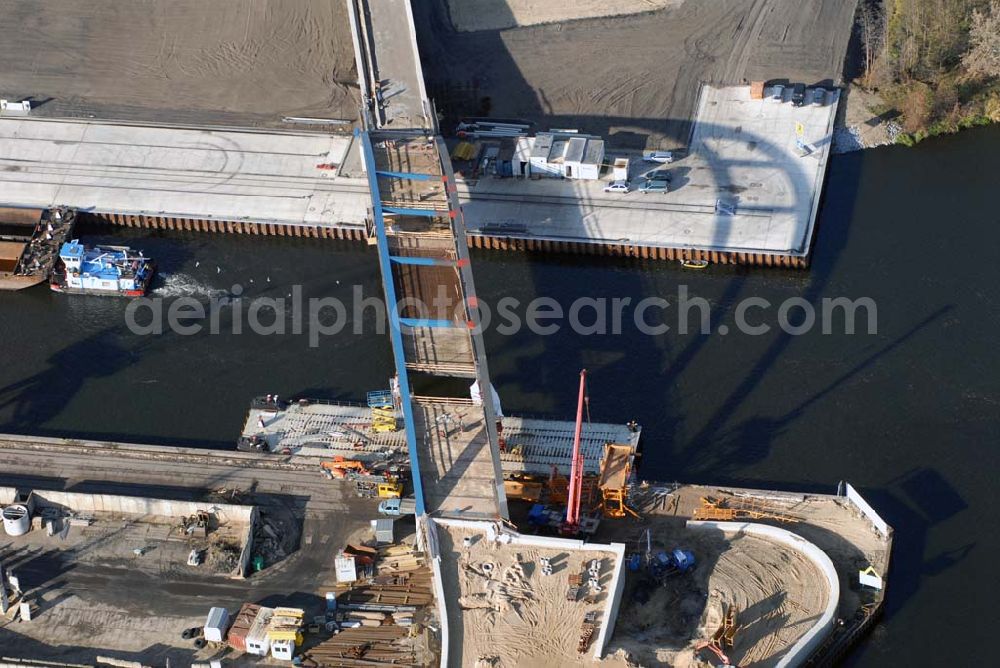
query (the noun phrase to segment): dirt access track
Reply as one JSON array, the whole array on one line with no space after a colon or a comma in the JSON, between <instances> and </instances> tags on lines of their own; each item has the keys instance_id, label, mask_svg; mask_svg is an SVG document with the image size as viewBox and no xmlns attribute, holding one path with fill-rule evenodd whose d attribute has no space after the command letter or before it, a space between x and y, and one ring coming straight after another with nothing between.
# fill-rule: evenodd
<instances>
[{"instance_id":1,"label":"dirt access track","mask_svg":"<svg viewBox=\"0 0 1000 668\"><path fill-rule=\"evenodd\" d=\"M81 3L62 0L0 0L0 97L32 100L40 116L89 117L171 123L254 125L279 125L283 115L354 119L358 105L357 76L346 3L342 0L152 0L89 0Z\"/></svg>"},{"instance_id":2,"label":"dirt access track","mask_svg":"<svg viewBox=\"0 0 1000 668\"><path fill-rule=\"evenodd\" d=\"M536 122L540 128L574 128L608 138L611 148L670 148L687 143L700 83L738 84L751 80L789 79L793 82L839 84L858 0L727 0L686 0L659 10L635 15L574 20L578 11L566 8L563 22L498 30L456 32L446 0L425 0L413 4L428 93L450 116L483 115L524 118ZM549 7L543 20L553 21Z\"/></svg>"}]
</instances>

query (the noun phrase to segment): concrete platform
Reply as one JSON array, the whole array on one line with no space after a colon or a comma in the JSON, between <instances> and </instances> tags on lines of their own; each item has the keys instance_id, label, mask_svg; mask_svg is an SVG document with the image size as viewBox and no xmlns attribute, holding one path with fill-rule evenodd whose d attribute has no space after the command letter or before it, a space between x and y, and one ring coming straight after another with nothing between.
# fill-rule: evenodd
<instances>
[{"instance_id":1,"label":"concrete platform","mask_svg":"<svg viewBox=\"0 0 1000 668\"><path fill-rule=\"evenodd\" d=\"M619 155L631 157L632 191L622 195L602 192L609 179L590 181L552 179L532 180L490 178L458 185L470 234L527 239L674 248L733 253L758 253L801 257L808 254L827 162L839 93L830 92L823 106L793 107L790 101L750 100L748 87L714 88L706 85L702 90L689 150L671 165L646 164L636 152L609 152L608 160ZM674 174L669 194L643 194L637 190L647 172L664 167ZM809 154L800 158L796 145L796 124L801 124ZM735 216L717 213L716 204L719 199L735 207Z\"/></svg>"},{"instance_id":2,"label":"concrete platform","mask_svg":"<svg viewBox=\"0 0 1000 668\"><path fill-rule=\"evenodd\" d=\"M363 227L368 201L368 190L364 180L339 176L336 170L316 168L321 164L343 164L353 139L347 136L285 132L234 131L14 118L0 120L0 204L47 208L63 204L88 212L328 226L334 225Z\"/></svg>"},{"instance_id":3,"label":"concrete platform","mask_svg":"<svg viewBox=\"0 0 1000 668\"><path fill-rule=\"evenodd\" d=\"M402 428L402 415L398 421L400 431L376 433L371 430L371 409L359 404L313 402L307 405L293 404L283 411L254 408L250 410L241 434L245 437L262 436L273 452L289 451L293 456L331 458L337 455L368 461L402 460L407 457L406 435ZM502 420L507 449L500 457L504 473L531 473L549 475L554 464L563 474L568 476L575 422L506 416ZM598 473L605 443L611 442L637 446L642 428L631 429L626 425L593 422L584 424L581 436L581 448L586 473Z\"/></svg>"}]
</instances>

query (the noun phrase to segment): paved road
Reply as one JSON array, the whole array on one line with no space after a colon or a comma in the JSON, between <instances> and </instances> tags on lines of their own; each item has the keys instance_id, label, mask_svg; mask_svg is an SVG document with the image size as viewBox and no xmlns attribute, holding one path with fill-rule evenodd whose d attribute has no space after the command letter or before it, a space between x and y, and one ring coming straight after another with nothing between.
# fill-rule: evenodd
<instances>
[{"instance_id":1,"label":"paved road","mask_svg":"<svg viewBox=\"0 0 1000 668\"><path fill-rule=\"evenodd\" d=\"M426 128L427 124L424 114L424 102L425 94L422 69L409 17L409 0L375 0L365 2L365 16L369 30L369 50L374 52L373 60L376 78L379 83L384 112L381 127L392 130Z\"/></svg>"}]
</instances>

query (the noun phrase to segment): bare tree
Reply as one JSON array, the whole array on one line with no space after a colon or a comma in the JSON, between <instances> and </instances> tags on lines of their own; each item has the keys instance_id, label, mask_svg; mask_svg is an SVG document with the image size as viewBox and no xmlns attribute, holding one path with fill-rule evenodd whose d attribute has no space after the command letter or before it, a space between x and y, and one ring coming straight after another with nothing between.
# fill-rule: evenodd
<instances>
[{"instance_id":1,"label":"bare tree","mask_svg":"<svg viewBox=\"0 0 1000 668\"><path fill-rule=\"evenodd\" d=\"M969 37L970 48L963 58L963 63L971 73L992 77L1000 77L1000 0L992 0L988 12L977 10L973 11Z\"/></svg>"},{"instance_id":2,"label":"bare tree","mask_svg":"<svg viewBox=\"0 0 1000 668\"><path fill-rule=\"evenodd\" d=\"M864 79L869 81L877 58L885 39L884 25L885 27L884 12L881 3L874 0L862 0L857 18L862 46L864 50Z\"/></svg>"}]
</instances>

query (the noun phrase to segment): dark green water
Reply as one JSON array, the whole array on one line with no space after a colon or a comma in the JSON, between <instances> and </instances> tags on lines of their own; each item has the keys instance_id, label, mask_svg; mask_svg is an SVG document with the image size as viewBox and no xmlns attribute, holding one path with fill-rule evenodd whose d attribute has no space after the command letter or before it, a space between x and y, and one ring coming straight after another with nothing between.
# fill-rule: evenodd
<instances>
[{"instance_id":1,"label":"dark green water","mask_svg":"<svg viewBox=\"0 0 1000 668\"><path fill-rule=\"evenodd\" d=\"M583 365L590 370L593 419L622 422L633 417L645 425L643 477L832 492L840 479L852 481L897 530L887 618L850 661L859 665L965 665L960 641L991 637L998 549L994 478L1000 473L1000 359L995 351L1000 301L1000 219L995 198L1000 170L1000 127L922 143L917 149L882 149L832 158L812 268L808 273L718 268L696 273L667 264L481 253L474 257L477 286L482 299L551 297L568 306L575 297L674 297L680 283L712 304L714 323L731 323L737 301L753 295L775 302L798 295L818 304L823 297L871 297L878 305L878 334L785 335L776 327L768 335L644 336L628 325L621 336L581 336L565 327L553 336L487 334L491 373L508 411L570 416L574 408L576 375ZM40 290L0 294L0 431L231 448L251 397L266 392L358 400L366 390L383 387L392 367L387 337L342 333L311 349L307 336L220 335L136 337L125 327L123 301L65 296ZM366 247L277 239L98 230L84 240L128 243L159 259L164 275L157 294L203 296L243 285L247 296L286 296L292 284L303 284L305 296L348 298L354 284L376 297L381 291L374 252Z\"/></svg>"}]
</instances>

